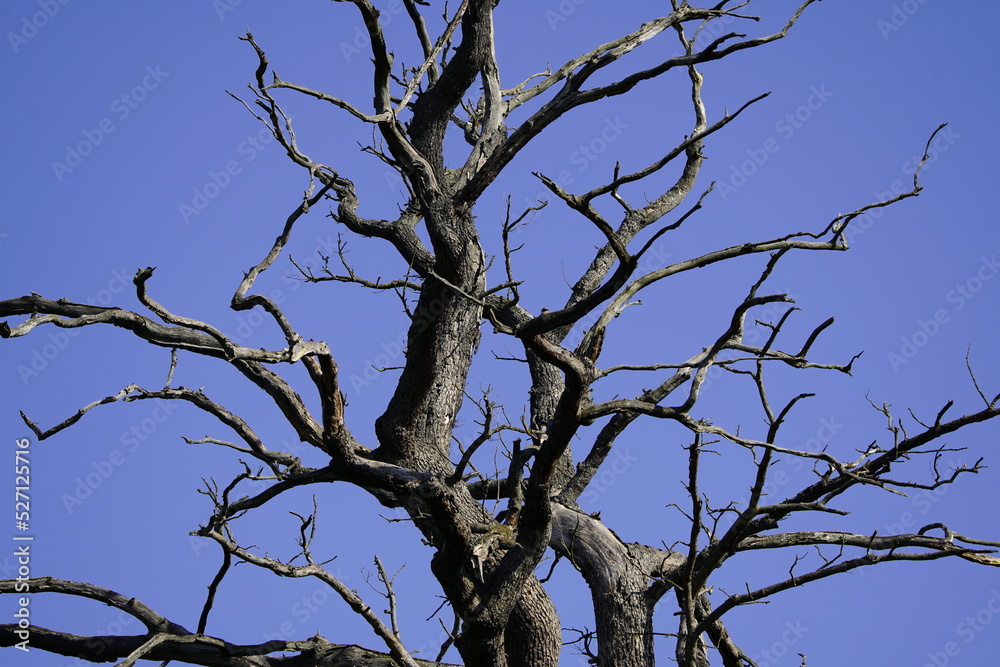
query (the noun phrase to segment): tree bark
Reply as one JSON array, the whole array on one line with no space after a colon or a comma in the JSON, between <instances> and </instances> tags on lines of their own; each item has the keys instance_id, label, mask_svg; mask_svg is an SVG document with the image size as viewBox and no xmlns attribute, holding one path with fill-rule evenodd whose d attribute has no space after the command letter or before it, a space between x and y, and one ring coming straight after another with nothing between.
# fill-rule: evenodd
<instances>
[{"instance_id":1,"label":"tree bark","mask_svg":"<svg viewBox=\"0 0 1000 667\"><path fill-rule=\"evenodd\" d=\"M657 597L650 592L653 579L684 562L681 556L639 545L627 545L597 519L554 503L553 528L553 548L570 560L581 573L590 588L599 642L598 665L605 667L624 665L650 667L654 664L653 641L653 611Z\"/></svg>"}]
</instances>

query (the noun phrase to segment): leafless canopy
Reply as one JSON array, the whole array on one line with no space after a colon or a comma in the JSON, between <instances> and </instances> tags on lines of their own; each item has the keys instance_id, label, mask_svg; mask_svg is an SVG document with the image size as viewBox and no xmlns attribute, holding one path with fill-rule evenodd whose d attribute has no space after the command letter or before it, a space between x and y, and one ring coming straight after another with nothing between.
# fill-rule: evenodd
<instances>
[{"instance_id":1,"label":"leafless canopy","mask_svg":"<svg viewBox=\"0 0 1000 667\"><path fill-rule=\"evenodd\" d=\"M556 666L562 648L560 618L535 570L549 549L576 566L592 593L596 629L582 633L580 647L599 666L653 665L653 610L672 623L679 665L754 665L724 624L727 611L819 579L881 562L955 557L995 566L991 543L966 537L936 523L913 534L876 535L783 529L786 519L836 512L840 495L870 485L890 492L941 487L979 469L979 463L916 480L898 475L903 463L915 456L939 457L941 437L1000 414L999 396L983 398L978 410L954 417L949 401L934 418L907 428L884 407L890 441L875 440L852 461L808 449L783 435L782 424L807 393L773 404L764 377L774 366L850 373L854 358L830 364L809 353L832 319L797 341L782 331L795 309L788 306L756 345L743 334L765 306L793 301L764 287L778 262L790 252L847 250L845 231L864 212L919 195L919 169L908 191L801 230L651 267L644 261L653 245L694 218L711 186L696 190L705 142L763 96L721 114L703 104L701 64L784 39L814 0L805 0L778 33L755 37L730 32L710 41L698 38L706 23L726 18L752 30L755 18L725 1L704 9L674 0L669 14L651 19L632 32L519 82L503 81L494 46L493 1L465 0L432 17L430 2L404 0L420 54L418 66L399 67L386 41L378 12L370 0L342 0L359 12L371 43L373 106L355 103L275 75L263 46L249 32L244 39L259 61L248 98L236 96L307 174L309 186L264 258L244 275L231 300L233 310L262 309L286 338L286 348L245 348L210 324L176 314L152 298L153 269L138 270L133 283L147 314L29 295L0 302L0 316L27 318L0 325L3 338L22 336L43 325L68 328L111 324L174 353L171 371L183 353L213 357L230 366L270 398L301 441L329 455L329 465L312 469L291 453L271 449L249 422L198 389L130 385L47 428L23 417L39 440L54 436L102 404L157 399L184 401L216 418L237 441L203 438L255 460L225 486L208 485L213 511L195 533L220 545L224 560L203 604L199 628L183 628L123 592L48 577L30 580L31 592L81 596L124 610L146 626L144 636L82 637L51 629L33 628L32 646L55 653L128 666L140 659L218 666L429 665L411 656L398 630L392 579L378 562L378 583L390 606L382 615L334 576L311 550L317 508L301 516L300 553L294 564L262 555L236 540L238 519L296 487L318 484L354 485L389 507L402 508L434 550L432 571L457 619L449 639L468 666ZM586 192L570 192L545 173L536 174L560 205L594 228L601 244L561 305L535 314L524 307L513 234L533 212L509 210L500 224L476 202L521 150L544 140L548 126L571 122L576 108L630 91L657 77L683 77L689 87L690 126L654 134L664 145L661 158L632 172L617 168L608 182ZM337 362L325 342L304 340L276 303L253 291L255 280L280 257L300 217L329 204L331 218L346 234L384 239L410 270L389 280L363 278L341 253L340 266L300 270L306 281L348 283L344 289L398 290L411 321L395 392L375 424L376 443L355 438ZM690 529L655 546L624 542L596 516L582 512L577 503L630 426L642 417L672 421L687 429L686 499L678 504ZM376 651L314 637L242 646L205 634L217 588L235 560L287 577L316 577L368 623L381 644ZM683 358L663 359L650 347L648 360L632 365L601 365L602 346L623 310L676 275L750 255L760 255L760 277L740 294L725 329ZM304 95L330 104L336 121L369 124L381 139L365 150L397 171L409 194L396 219L366 219L358 189L346 173L312 158L286 107ZM823 560L755 590L713 594L713 575L732 555L753 550L790 548L789 561L806 546L817 547ZM736 433L696 415L701 391L711 369L746 375L766 427ZM472 395L467 383L486 323L492 350L512 350L530 397L524 409ZM699 487L701 459L709 451L749 454L757 467L747 502L711 503ZM804 460L816 473L811 483L780 500L765 493L771 467L777 460ZM607 68L651 41L675 40L678 55L605 83ZM481 433L457 453L454 447L456 415L476 413ZM635 377L630 395L595 401L602 379ZM676 172L676 181L637 202L630 185ZM445 135L465 137L464 163L445 159ZM281 370L292 364L303 365L312 384L294 389ZM506 465L481 472L475 457L493 447ZM500 237L503 255L489 260L480 236ZM0 646L17 644L17 625L0 625ZM260 493L243 495L247 479L269 481ZM384 276L383 267L356 267L359 272ZM14 592L15 581L4 581L0 593Z\"/></svg>"}]
</instances>

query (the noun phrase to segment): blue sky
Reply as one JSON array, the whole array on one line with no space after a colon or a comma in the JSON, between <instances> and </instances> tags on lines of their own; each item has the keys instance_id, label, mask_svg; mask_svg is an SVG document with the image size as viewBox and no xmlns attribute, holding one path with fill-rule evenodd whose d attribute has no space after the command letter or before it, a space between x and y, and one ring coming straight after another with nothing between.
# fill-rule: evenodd
<instances>
[{"instance_id":1,"label":"blue sky","mask_svg":"<svg viewBox=\"0 0 1000 667\"><path fill-rule=\"evenodd\" d=\"M943 0L814 3L786 40L702 67L710 119L768 90L773 93L708 142L702 184L717 183L702 212L651 254L670 262L715 248L811 228L911 183L913 168L934 128L944 122L922 176L923 193L857 225L849 252L789 256L768 283L802 307L788 333L800 335L832 315L837 318L814 352L835 364L864 349L853 377L816 374L775 375L780 392L820 391L789 425L788 431L845 455L884 435L884 419L865 399L931 419L949 398L957 415L980 407L965 366L966 349L985 393L1000 392L1000 362L993 351L1000 299L1000 238L995 201L1000 132L996 127L999 7L984 1L964 3L961 16ZM158 267L148 289L175 313L210 321L247 346L278 347L280 338L258 315L226 308L243 272L262 258L308 183L256 120L224 91L245 92L257 61L240 36L250 29L281 76L365 105L372 92L360 18L349 4L299 0L280 3L8 1L0 11L8 102L3 106L6 208L0 223L0 299L30 293L139 310L130 279L139 267ZM198 489L204 476L225 482L239 470L235 451L185 443L181 437L228 437L212 421L182 406L139 402L96 409L68 431L32 447L33 574L90 581L142 600L176 622L195 628L205 587L218 567L218 547L187 537L212 511ZM1000 574L955 559L929 564L892 564L833 579L730 614L730 632L760 664L796 664L798 651L817 664L955 665L990 665L1000 646ZM513 164L477 207L488 252L497 251L505 197L521 208L546 191L529 173L540 170L576 193L607 180L617 159L633 170L656 159L680 140L690 124L684 77L679 73L565 118ZM0 341L3 447L28 434L17 410L46 427L132 383L158 389L166 378L170 355L111 329L38 329L23 338ZM394 295L294 281L286 258L256 285L280 303L306 337L328 340L348 381L352 431L365 441L393 388L392 377L370 369L398 364L405 323ZM405 641L432 658L439 640L425 549L410 526L377 518L388 511L352 489L318 489L322 546L340 575L374 604L379 600L363 579L375 552L398 576ZM677 363L710 341L763 265L749 262L678 278L667 290L649 293L610 333L604 363L643 362L642 345ZM368 629L317 582L286 581L242 565L225 582L208 633L245 643L322 634L332 641L380 647ZM636 432L582 500L624 539L669 544L683 537L671 502L681 502L682 432L654 423ZM505 86L553 66L653 19L668 3L503 2L498 10L498 56ZM965 535L998 539L995 468L942 492L901 498L869 490L844 500L851 517L814 519L814 527L869 533L943 522ZM307 99L287 98L306 150L355 180L367 216L391 215L400 199L398 180L358 147L371 139L370 129ZM552 202L520 235L525 306L536 310L566 297L565 278L583 269L597 233ZM246 417L274 446L301 447L266 401L220 363L182 356L173 384L201 388ZM115 613L91 603L36 595L32 602L34 624L81 634L137 633ZM287 511L309 511L309 492L237 523L238 537L286 558L294 554L295 521ZM308 267L336 249L337 228L316 210L301 222L288 251ZM369 276L398 277L407 268L379 241L349 239L350 261ZM721 588L766 583L788 570L792 553L766 563L747 557L720 572ZM703 414L725 425L760 423L721 379L705 392ZM590 626L577 575L561 563L554 588L565 626ZM526 386L510 366L485 363L472 382L488 386L518 414ZM986 424L952 438L955 463L996 458L997 427ZM749 480L740 452L714 463L706 487L736 500ZM756 3L768 16L758 24L721 27L760 35L782 24L795 2ZM392 3L382 12L388 38L404 41L396 56L413 55L406 17ZM676 43L666 34L618 64L636 68L674 54ZM16 664L63 666L75 661L36 652L14 653ZM787 487L809 478L793 462L787 465ZM504 352L502 339L487 337L482 352ZM638 393L637 379L601 391ZM927 476L928 461L915 460L905 472ZM675 631L667 610L656 630ZM324 464L313 452L299 452L310 466ZM458 435L474 434L471 413ZM565 664L584 664L569 650Z\"/></svg>"}]
</instances>

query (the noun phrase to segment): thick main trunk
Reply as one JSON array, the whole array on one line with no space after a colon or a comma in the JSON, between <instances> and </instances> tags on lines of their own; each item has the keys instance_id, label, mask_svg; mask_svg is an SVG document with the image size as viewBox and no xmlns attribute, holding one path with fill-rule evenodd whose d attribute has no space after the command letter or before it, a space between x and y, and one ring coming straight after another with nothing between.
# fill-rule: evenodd
<instances>
[{"instance_id":1,"label":"thick main trunk","mask_svg":"<svg viewBox=\"0 0 1000 667\"><path fill-rule=\"evenodd\" d=\"M618 573L619 577L603 581L598 586L590 585L594 605L596 629L598 638L598 666L603 667L619 667L625 665L637 667L651 667L654 663L652 613L652 607L647 598L648 579L633 571Z\"/></svg>"},{"instance_id":2,"label":"thick main trunk","mask_svg":"<svg viewBox=\"0 0 1000 667\"><path fill-rule=\"evenodd\" d=\"M531 577L523 590L521 599L514 609L504 635L508 664L514 667L523 665L533 667L555 667L559 662L562 641L561 624L552 601L537 578Z\"/></svg>"},{"instance_id":3,"label":"thick main trunk","mask_svg":"<svg viewBox=\"0 0 1000 667\"><path fill-rule=\"evenodd\" d=\"M391 401L375 425L380 447L373 453L374 457L414 470L435 474L445 481L455 470L449 454L455 418L463 404L469 369L479 340L482 312L477 296L483 293L485 283L483 257L471 213L452 209L431 210L426 223L434 236L447 239L447 243L436 243L436 277L428 278L423 285L408 334L406 363ZM466 664L488 667L553 667L558 664L561 641L561 628L553 606L542 586L533 576L522 591L507 624L477 624L482 615L479 585L469 559L473 525L491 524L494 520L461 484L441 484L425 496L416 495L401 500L417 526L438 551L432 569L457 612L466 620L468 636L457 644Z\"/></svg>"},{"instance_id":4,"label":"thick main trunk","mask_svg":"<svg viewBox=\"0 0 1000 667\"><path fill-rule=\"evenodd\" d=\"M678 557L667 552L656 555L647 553L651 548L638 545L627 545L596 519L554 503L553 526L553 546L579 569L590 588L594 609L598 642L598 664L602 667L651 667L654 663L652 624L654 600L649 593L652 571L669 568Z\"/></svg>"}]
</instances>

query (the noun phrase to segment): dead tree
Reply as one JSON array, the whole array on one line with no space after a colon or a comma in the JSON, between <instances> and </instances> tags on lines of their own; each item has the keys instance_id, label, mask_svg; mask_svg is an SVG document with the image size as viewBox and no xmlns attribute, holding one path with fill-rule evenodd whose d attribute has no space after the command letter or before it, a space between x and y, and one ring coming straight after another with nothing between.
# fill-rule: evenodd
<instances>
[{"instance_id":1,"label":"dead tree","mask_svg":"<svg viewBox=\"0 0 1000 667\"><path fill-rule=\"evenodd\" d=\"M1000 414L999 396L980 395L983 404L955 417L949 400L932 419L905 424L883 407L890 431L888 441L874 439L851 460L804 448L781 427L809 392L776 400L764 378L773 367L851 373L853 360L814 360L810 349L834 321L826 320L801 339L784 334L795 309L784 305L761 341L744 335L763 308L793 300L766 287L775 266L789 253L848 250L846 232L861 215L920 194L919 168L908 191L781 236L732 245L653 268L643 261L655 244L696 219L711 185L696 186L707 142L764 95L722 113L705 107L701 66L785 38L814 0L804 1L779 32L753 37L732 32L704 41L698 32L713 21L754 22L727 1L704 9L673 0L671 12L519 83L502 80L494 44L493 1L463 0L430 21L428 2L403 0L415 34L416 66L398 66L371 0L345 0L359 11L370 39L373 101L362 105L274 74L264 48L249 32L244 39L258 60L250 99L241 100L307 175L309 185L264 258L245 273L230 303L235 311L262 310L286 339L283 349L244 348L211 324L178 314L153 298L153 269L140 269L133 278L138 299L152 315L31 295L0 301L0 316L26 318L0 325L3 338L22 336L41 326L72 328L111 324L172 353L171 371L185 354L216 358L269 397L302 442L327 454L329 465L312 469L291 453L270 448L246 420L199 388L128 386L48 428L23 418L40 441L57 434L100 405L154 399L184 401L214 417L239 440L208 439L254 461L228 483L204 488L215 509L195 533L220 545L223 556L196 628L183 628L122 591L48 577L29 580L30 593L82 596L123 610L146 626L142 636L83 637L40 627L30 629L33 648L126 666L140 659L223 666L444 664L412 658L397 630L391 578L378 568L391 607L386 618L335 577L311 549L318 507L301 515L300 558L294 564L263 555L236 540L238 520L292 489L321 484L354 485L388 507L402 508L434 551L431 569L457 620L451 639L466 666L546 666L558 664L562 641L559 615L536 571L549 549L579 570L592 595L595 630L584 634L581 647L598 666L653 665L654 610L676 622L674 659L683 666L755 664L724 625L727 611L810 582L878 563L954 557L995 566L993 543L964 536L941 524L892 535L783 529L787 519L839 512L839 496L863 486L894 493L939 487L980 469L979 462L914 480L901 471L914 457L941 457L941 437ZM617 166L606 184L573 193L547 174L536 174L556 202L589 227L600 245L563 300L535 313L524 307L515 233L534 212L508 209L497 226L479 199L525 147L544 141L548 127L571 122L578 108L628 92L662 76L684 78L691 123L670 136L665 129L652 139L667 146L658 160L640 167ZM344 234L383 239L410 269L387 281L382 267L351 267L343 253L320 270L300 269L303 281L345 283L344 289L396 290L411 321L395 391L375 424L376 442L356 438L337 362L324 341L305 340L275 302L254 291L255 280L276 263L301 216L325 208ZM285 577L316 577L366 620L383 645L378 651L311 638L242 646L205 634L218 585L238 560ZM596 516L581 511L578 501L634 422L651 419L672 422L686 430L686 499L677 503L690 528L657 546L624 542ZM728 323L700 348L666 359L658 349L630 365L602 365L603 341L628 334L615 320L647 291L667 289L675 275L758 255L759 275L734 298ZM302 95L330 104L337 120L369 124L379 139L363 149L395 170L409 192L395 219L367 219L361 192L347 173L312 158L308 138L295 133L289 108ZM795 554L808 545L823 555L768 585L735 593L713 592L713 575L735 554L763 549ZM699 413L699 399L710 370L748 378L745 400L757 402L765 426L733 431ZM751 455L755 468L748 500L740 504L707 499L700 487L700 468L705 452ZM488 394L474 397L467 378L488 351L504 351L529 394L526 406L496 405ZM765 494L770 468L779 460L805 460L816 477L782 499ZM610 65L620 67L646 42L674 40L678 55L606 82ZM460 412L481 425L476 440L456 449L455 426ZM629 395L606 397L601 382L613 374L634 388ZM282 370L296 364L306 369L308 384L295 387ZM0 646L21 642L16 624L0 625ZM465 138L463 159L455 162L453 140L445 157L445 136ZM670 173L672 182L650 196L649 183ZM245 495L248 480L267 480L266 490ZM503 250L490 258L483 237L494 238ZM499 450L497 470L476 465ZM0 582L2 594L22 590L16 580Z\"/></svg>"}]
</instances>

